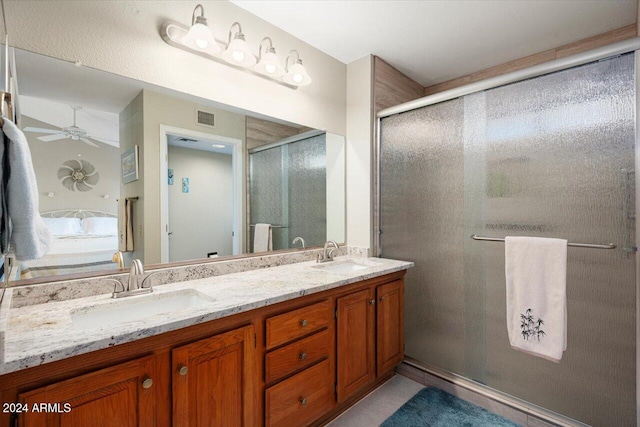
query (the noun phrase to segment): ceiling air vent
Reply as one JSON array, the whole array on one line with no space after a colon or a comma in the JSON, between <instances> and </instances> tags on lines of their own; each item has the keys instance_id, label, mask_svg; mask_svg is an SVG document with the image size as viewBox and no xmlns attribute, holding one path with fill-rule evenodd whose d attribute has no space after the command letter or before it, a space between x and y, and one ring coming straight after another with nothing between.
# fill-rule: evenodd
<instances>
[{"instance_id":1,"label":"ceiling air vent","mask_svg":"<svg viewBox=\"0 0 640 427\"><path fill-rule=\"evenodd\" d=\"M197 124L210 127L215 127L215 115L212 113L200 110L197 110Z\"/></svg>"}]
</instances>

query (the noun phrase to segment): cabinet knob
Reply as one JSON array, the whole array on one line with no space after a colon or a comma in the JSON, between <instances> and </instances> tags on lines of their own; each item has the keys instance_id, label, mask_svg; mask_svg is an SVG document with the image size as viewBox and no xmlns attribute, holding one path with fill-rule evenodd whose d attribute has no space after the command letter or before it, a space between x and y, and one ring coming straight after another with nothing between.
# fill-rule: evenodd
<instances>
[{"instance_id":1,"label":"cabinet knob","mask_svg":"<svg viewBox=\"0 0 640 427\"><path fill-rule=\"evenodd\" d=\"M384 301L385 299L385 298L383 295L380 299L380 301Z\"/></svg>"},{"instance_id":2,"label":"cabinet knob","mask_svg":"<svg viewBox=\"0 0 640 427\"><path fill-rule=\"evenodd\" d=\"M188 372L188 367L184 365L180 365L178 371L181 376L185 376Z\"/></svg>"},{"instance_id":3,"label":"cabinet knob","mask_svg":"<svg viewBox=\"0 0 640 427\"><path fill-rule=\"evenodd\" d=\"M308 323L306 319L305 319L300 322L300 323L302 327L306 327Z\"/></svg>"},{"instance_id":4,"label":"cabinet knob","mask_svg":"<svg viewBox=\"0 0 640 427\"><path fill-rule=\"evenodd\" d=\"M305 360L307 357L307 356L306 352L301 352L299 356L301 360Z\"/></svg>"},{"instance_id":5,"label":"cabinet knob","mask_svg":"<svg viewBox=\"0 0 640 427\"><path fill-rule=\"evenodd\" d=\"M301 397L300 400L301 405L307 405L307 399L303 397Z\"/></svg>"},{"instance_id":6,"label":"cabinet knob","mask_svg":"<svg viewBox=\"0 0 640 427\"><path fill-rule=\"evenodd\" d=\"M375 305L375 299L372 299L368 302L372 305Z\"/></svg>"},{"instance_id":7,"label":"cabinet knob","mask_svg":"<svg viewBox=\"0 0 640 427\"><path fill-rule=\"evenodd\" d=\"M145 389L147 389L151 388L153 384L153 380L150 378L146 377L143 381L142 383L142 387Z\"/></svg>"}]
</instances>

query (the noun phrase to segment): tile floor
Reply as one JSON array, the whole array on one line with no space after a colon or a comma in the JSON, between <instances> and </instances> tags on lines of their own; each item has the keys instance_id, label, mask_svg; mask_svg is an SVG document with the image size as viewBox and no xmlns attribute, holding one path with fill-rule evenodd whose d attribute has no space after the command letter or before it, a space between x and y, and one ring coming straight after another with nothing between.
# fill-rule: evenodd
<instances>
[{"instance_id":1,"label":"tile floor","mask_svg":"<svg viewBox=\"0 0 640 427\"><path fill-rule=\"evenodd\" d=\"M329 427L369 427L378 426L425 386L406 377L401 375L396 375L393 377L327 425Z\"/></svg>"},{"instance_id":2,"label":"tile floor","mask_svg":"<svg viewBox=\"0 0 640 427\"><path fill-rule=\"evenodd\" d=\"M556 424L551 424L463 388L425 373L403 363L397 370L398 374L372 392L352 407L328 424L327 427L371 427L378 426L425 386L435 386L445 391L500 415L522 426L535 427L554 427Z\"/></svg>"}]
</instances>

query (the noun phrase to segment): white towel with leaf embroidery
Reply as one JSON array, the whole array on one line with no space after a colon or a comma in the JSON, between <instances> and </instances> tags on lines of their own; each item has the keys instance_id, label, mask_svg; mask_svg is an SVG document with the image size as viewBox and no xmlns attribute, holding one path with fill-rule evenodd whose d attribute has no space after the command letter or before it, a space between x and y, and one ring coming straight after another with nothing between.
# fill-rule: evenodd
<instances>
[{"instance_id":1,"label":"white towel with leaf embroidery","mask_svg":"<svg viewBox=\"0 0 640 427\"><path fill-rule=\"evenodd\" d=\"M566 283L567 241L562 239L527 237L514 237L508 236L505 240L505 263L508 336L512 347L516 349L559 363L567 346L566 329Z\"/></svg>"}]
</instances>

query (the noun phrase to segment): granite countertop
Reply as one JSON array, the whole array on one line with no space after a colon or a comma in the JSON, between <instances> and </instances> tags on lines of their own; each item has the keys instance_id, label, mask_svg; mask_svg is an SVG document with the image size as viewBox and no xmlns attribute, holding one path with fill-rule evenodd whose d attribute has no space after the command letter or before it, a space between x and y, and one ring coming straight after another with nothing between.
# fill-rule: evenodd
<instances>
[{"instance_id":1,"label":"granite countertop","mask_svg":"<svg viewBox=\"0 0 640 427\"><path fill-rule=\"evenodd\" d=\"M277 303L410 268L414 263L378 258L340 256L333 263L319 264L312 261L229 274L157 286L152 294L114 299L109 295L101 295L15 308L11 308L11 295L6 295L0 310L0 338L4 336L0 353L0 375L129 342ZM186 298L195 295L201 297L198 307L180 309L172 307L172 311L131 320L115 318L92 324L80 316L89 311L104 313L108 318L110 309L160 298L178 294ZM354 272L332 272L321 269L331 264L336 265L350 261L367 267Z\"/></svg>"}]
</instances>

